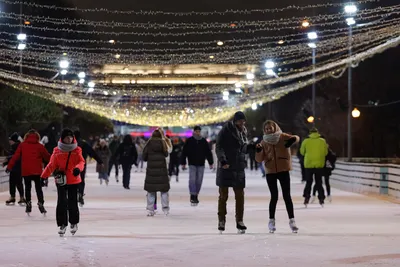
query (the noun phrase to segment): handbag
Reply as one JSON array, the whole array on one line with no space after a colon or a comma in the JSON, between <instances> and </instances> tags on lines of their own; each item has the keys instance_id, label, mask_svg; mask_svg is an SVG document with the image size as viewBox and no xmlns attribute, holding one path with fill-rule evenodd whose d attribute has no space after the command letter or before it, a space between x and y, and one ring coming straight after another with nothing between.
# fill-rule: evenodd
<instances>
[{"instance_id":1,"label":"handbag","mask_svg":"<svg viewBox=\"0 0 400 267\"><path fill-rule=\"evenodd\" d=\"M66 173L65 173L67 169L71 153L72 152L69 152L65 168L64 172L60 171L57 172L55 176L55 179L56 185L61 186L65 186L67 184Z\"/></svg>"}]
</instances>

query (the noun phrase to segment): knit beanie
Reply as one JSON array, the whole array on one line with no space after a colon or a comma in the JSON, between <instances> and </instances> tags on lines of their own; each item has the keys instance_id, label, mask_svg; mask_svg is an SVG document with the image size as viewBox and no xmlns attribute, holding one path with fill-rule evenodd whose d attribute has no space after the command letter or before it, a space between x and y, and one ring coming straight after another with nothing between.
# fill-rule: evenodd
<instances>
[{"instance_id":1,"label":"knit beanie","mask_svg":"<svg viewBox=\"0 0 400 267\"><path fill-rule=\"evenodd\" d=\"M62 130L61 136L61 140L65 140L63 139L68 136L74 137L74 135L73 131L67 128L66 128Z\"/></svg>"},{"instance_id":2,"label":"knit beanie","mask_svg":"<svg viewBox=\"0 0 400 267\"><path fill-rule=\"evenodd\" d=\"M234 116L233 121L235 122L241 120L246 120L246 116L245 115L242 111L239 111L235 113Z\"/></svg>"},{"instance_id":3,"label":"knit beanie","mask_svg":"<svg viewBox=\"0 0 400 267\"><path fill-rule=\"evenodd\" d=\"M11 136L10 134L9 140L11 140L15 142L18 142L19 140L19 134L15 132L15 134L14 132Z\"/></svg>"},{"instance_id":4,"label":"knit beanie","mask_svg":"<svg viewBox=\"0 0 400 267\"><path fill-rule=\"evenodd\" d=\"M194 129L194 131L200 130L201 132L201 127L199 126L195 126Z\"/></svg>"}]
</instances>

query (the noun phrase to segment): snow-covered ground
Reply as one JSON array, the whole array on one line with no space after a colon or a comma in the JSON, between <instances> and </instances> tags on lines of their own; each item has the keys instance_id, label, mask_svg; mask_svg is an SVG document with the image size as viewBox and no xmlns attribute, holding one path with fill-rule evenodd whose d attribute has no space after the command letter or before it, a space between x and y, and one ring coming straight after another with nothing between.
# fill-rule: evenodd
<instances>
[{"instance_id":1,"label":"snow-covered ground","mask_svg":"<svg viewBox=\"0 0 400 267\"><path fill-rule=\"evenodd\" d=\"M87 181L86 204L81 210L81 220L78 233L72 237L69 233L64 237L60 238L57 233L55 218L56 194L53 181L45 191L45 205L48 211L47 216L43 217L35 206L29 218L24 212L24 208L18 206L10 207L0 204L0 267L18 266L57 267L89 266L132 267L152 266L197 267L212 266L240 267L263 266L291 267L388 266L400 266L400 210L398 205L373 198L340 191L333 189L333 202L322 208L317 204L310 205L306 210L302 204L302 185L297 177L293 177L292 192L294 199L296 220L300 230L298 234L291 234L283 200L279 200L277 212L277 233L269 234L267 229L269 193L265 180L257 173L248 172L245 209L245 222L249 231L244 235L236 234L234 215L234 196L230 197L226 232L221 236L217 230L217 188L215 184L215 174L207 171L200 197L201 204L197 207L190 207L187 185L188 173L182 172L179 183L171 180L171 214L167 217L160 214L154 217L146 217L145 196L143 189L144 173L132 173L131 190L127 191L112 178L109 187L99 185L94 169L94 165L90 165ZM8 192L0 194L1 204L8 198Z\"/></svg>"}]
</instances>

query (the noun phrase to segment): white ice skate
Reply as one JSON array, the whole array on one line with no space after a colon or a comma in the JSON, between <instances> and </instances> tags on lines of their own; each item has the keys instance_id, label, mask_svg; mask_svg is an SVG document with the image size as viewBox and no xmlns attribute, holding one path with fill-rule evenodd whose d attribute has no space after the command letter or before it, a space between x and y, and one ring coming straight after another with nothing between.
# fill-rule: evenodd
<instances>
[{"instance_id":1,"label":"white ice skate","mask_svg":"<svg viewBox=\"0 0 400 267\"><path fill-rule=\"evenodd\" d=\"M269 231L270 233L274 233L276 231L275 220L276 219L270 219L269 221L268 228L269 226Z\"/></svg>"},{"instance_id":2,"label":"white ice skate","mask_svg":"<svg viewBox=\"0 0 400 267\"><path fill-rule=\"evenodd\" d=\"M247 228L244 224L243 222L237 222L237 226L238 234L245 234L247 229Z\"/></svg>"},{"instance_id":3,"label":"white ice skate","mask_svg":"<svg viewBox=\"0 0 400 267\"><path fill-rule=\"evenodd\" d=\"M61 226L58 232L58 234L61 236L59 237L63 237L66 232L67 226Z\"/></svg>"},{"instance_id":4,"label":"white ice skate","mask_svg":"<svg viewBox=\"0 0 400 267\"><path fill-rule=\"evenodd\" d=\"M293 233L298 233L298 229L299 230L297 226L296 225L295 220L292 218L291 220L290 218L289 225Z\"/></svg>"},{"instance_id":5,"label":"white ice skate","mask_svg":"<svg viewBox=\"0 0 400 267\"><path fill-rule=\"evenodd\" d=\"M168 216L169 214L169 210L163 210L165 216Z\"/></svg>"},{"instance_id":6,"label":"white ice skate","mask_svg":"<svg viewBox=\"0 0 400 267\"><path fill-rule=\"evenodd\" d=\"M152 217L155 216L156 212L154 211L148 211L147 215L148 217Z\"/></svg>"},{"instance_id":7,"label":"white ice skate","mask_svg":"<svg viewBox=\"0 0 400 267\"><path fill-rule=\"evenodd\" d=\"M78 225L76 224L71 224L70 227L70 231L72 235L76 235L74 234L76 233L78 229Z\"/></svg>"}]
</instances>

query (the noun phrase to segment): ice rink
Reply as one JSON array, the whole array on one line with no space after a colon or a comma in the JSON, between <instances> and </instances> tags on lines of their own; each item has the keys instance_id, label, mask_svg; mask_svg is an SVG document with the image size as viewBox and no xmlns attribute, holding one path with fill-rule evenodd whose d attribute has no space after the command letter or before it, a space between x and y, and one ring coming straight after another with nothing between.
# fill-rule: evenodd
<instances>
[{"instance_id":1,"label":"ice rink","mask_svg":"<svg viewBox=\"0 0 400 267\"><path fill-rule=\"evenodd\" d=\"M81 210L81 221L77 234L72 237L68 231L65 237L58 237L55 219L56 193L53 181L44 189L47 211L47 216L43 218L36 206L36 197L33 193L34 208L30 218L25 214L24 208L17 206L6 206L2 203L9 197L8 192L0 193L0 267L23 267L27 266L48 267L98 266L121 267L156 267L205 267L219 266L234 267L269 266L284 267L333 267L352 266L356 267L379 266L395 267L400 265L400 209L399 205L369 197L340 191L333 189L333 202L322 208L317 204L310 205L306 210L302 204L302 185L298 177L292 177L292 195L294 199L297 225L300 229L298 234L291 234L283 200L280 198L277 211L277 233L269 234L267 230L269 194L266 182L259 173L248 172L244 221L249 231L244 235L238 235L235 228L233 191L229 200L227 223L227 231L221 235L217 232L217 188L215 184L215 174L207 171L200 197L200 205L192 208L189 203L188 186L188 172L182 172L179 183L171 180L171 214L166 217L160 212L156 217L147 217L145 207L145 193L143 189L144 173L132 173L131 190L127 191L111 177L109 186L100 186L92 164L87 178L86 205Z\"/></svg>"}]
</instances>

